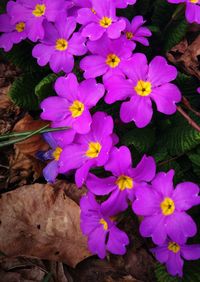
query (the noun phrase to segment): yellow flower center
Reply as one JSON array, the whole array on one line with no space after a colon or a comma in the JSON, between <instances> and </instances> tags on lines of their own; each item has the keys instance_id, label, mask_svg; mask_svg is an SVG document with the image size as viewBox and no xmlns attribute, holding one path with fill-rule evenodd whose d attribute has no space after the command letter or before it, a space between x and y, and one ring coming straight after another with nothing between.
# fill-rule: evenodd
<instances>
[{"instance_id":1,"label":"yellow flower center","mask_svg":"<svg viewBox=\"0 0 200 282\"><path fill-rule=\"evenodd\" d=\"M161 203L160 205L163 215L167 216L173 214L175 209L175 206L174 201L170 198L166 197Z\"/></svg>"},{"instance_id":2,"label":"yellow flower center","mask_svg":"<svg viewBox=\"0 0 200 282\"><path fill-rule=\"evenodd\" d=\"M40 17L44 15L46 10L46 8L45 4L36 4L35 8L32 13L35 17Z\"/></svg>"},{"instance_id":3,"label":"yellow flower center","mask_svg":"<svg viewBox=\"0 0 200 282\"><path fill-rule=\"evenodd\" d=\"M150 82L141 80L139 80L137 84L134 88L134 89L138 95L143 96L148 96L152 91L151 86L152 86Z\"/></svg>"},{"instance_id":4,"label":"yellow flower center","mask_svg":"<svg viewBox=\"0 0 200 282\"><path fill-rule=\"evenodd\" d=\"M198 0L188 0L191 2L189 3L194 3L194 4L198 3Z\"/></svg>"},{"instance_id":5,"label":"yellow flower center","mask_svg":"<svg viewBox=\"0 0 200 282\"><path fill-rule=\"evenodd\" d=\"M112 68L114 68L118 66L120 62L120 58L114 54L110 54L107 56L106 63L106 64L110 66Z\"/></svg>"},{"instance_id":6,"label":"yellow flower center","mask_svg":"<svg viewBox=\"0 0 200 282\"><path fill-rule=\"evenodd\" d=\"M55 46L56 50L60 51L64 51L68 48L68 44L67 40L66 40L62 38L56 40L56 45Z\"/></svg>"},{"instance_id":7,"label":"yellow flower center","mask_svg":"<svg viewBox=\"0 0 200 282\"><path fill-rule=\"evenodd\" d=\"M60 157L60 155L62 152L62 148L58 147L54 150L53 154L52 154L55 160L58 161Z\"/></svg>"},{"instance_id":8,"label":"yellow flower center","mask_svg":"<svg viewBox=\"0 0 200 282\"><path fill-rule=\"evenodd\" d=\"M128 176L122 175L119 177L118 178L115 183L118 187L120 191L124 191L126 189L132 189L133 187L133 179Z\"/></svg>"},{"instance_id":9,"label":"yellow flower center","mask_svg":"<svg viewBox=\"0 0 200 282\"><path fill-rule=\"evenodd\" d=\"M103 225L103 229L106 230L108 229L108 224L102 217L99 222L101 222L99 223Z\"/></svg>"},{"instance_id":10,"label":"yellow flower center","mask_svg":"<svg viewBox=\"0 0 200 282\"><path fill-rule=\"evenodd\" d=\"M129 40L133 38L133 33L131 32L126 32L126 38L129 39Z\"/></svg>"},{"instance_id":11,"label":"yellow flower center","mask_svg":"<svg viewBox=\"0 0 200 282\"><path fill-rule=\"evenodd\" d=\"M19 31L19 33L24 31L25 27L25 23L24 22L20 22L16 24L15 28L18 33Z\"/></svg>"},{"instance_id":12,"label":"yellow flower center","mask_svg":"<svg viewBox=\"0 0 200 282\"><path fill-rule=\"evenodd\" d=\"M81 102L77 100L75 100L71 106L70 105L69 109L71 112L73 118L75 118L81 116L84 110L84 104Z\"/></svg>"},{"instance_id":13,"label":"yellow flower center","mask_svg":"<svg viewBox=\"0 0 200 282\"><path fill-rule=\"evenodd\" d=\"M171 252L178 253L180 251L180 247L177 243L173 242L169 242L168 246L168 250L173 251Z\"/></svg>"},{"instance_id":14,"label":"yellow flower center","mask_svg":"<svg viewBox=\"0 0 200 282\"><path fill-rule=\"evenodd\" d=\"M112 23L112 19L107 17L103 17L100 21L99 23L100 25L101 26L105 28L108 28Z\"/></svg>"},{"instance_id":15,"label":"yellow flower center","mask_svg":"<svg viewBox=\"0 0 200 282\"><path fill-rule=\"evenodd\" d=\"M96 14L96 12L92 7L91 9L92 13L95 14Z\"/></svg>"},{"instance_id":16,"label":"yellow flower center","mask_svg":"<svg viewBox=\"0 0 200 282\"><path fill-rule=\"evenodd\" d=\"M101 144L97 142L90 142L88 148L88 150L87 150L85 155L90 158L94 158L98 157L99 154L101 150Z\"/></svg>"}]
</instances>

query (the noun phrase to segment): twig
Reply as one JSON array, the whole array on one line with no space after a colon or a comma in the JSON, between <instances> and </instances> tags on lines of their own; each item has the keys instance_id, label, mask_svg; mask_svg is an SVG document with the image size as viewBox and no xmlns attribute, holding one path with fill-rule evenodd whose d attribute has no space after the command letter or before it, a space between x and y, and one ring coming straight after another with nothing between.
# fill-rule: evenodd
<instances>
[{"instance_id":1,"label":"twig","mask_svg":"<svg viewBox=\"0 0 200 282\"><path fill-rule=\"evenodd\" d=\"M194 109L192 107L190 103L187 99L187 98L183 96L182 101L186 108L187 108L191 111L196 115L199 117L200 117L200 113Z\"/></svg>"},{"instance_id":2,"label":"twig","mask_svg":"<svg viewBox=\"0 0 200 282\"><path fill-rule=\"evenodd\" d=\"M179 112L188 122L193 128L199 132L200 132L200 127L187 113L183 110L181 106L177 106L177 111L179 111Z\"/></svg>"}]
</instances>

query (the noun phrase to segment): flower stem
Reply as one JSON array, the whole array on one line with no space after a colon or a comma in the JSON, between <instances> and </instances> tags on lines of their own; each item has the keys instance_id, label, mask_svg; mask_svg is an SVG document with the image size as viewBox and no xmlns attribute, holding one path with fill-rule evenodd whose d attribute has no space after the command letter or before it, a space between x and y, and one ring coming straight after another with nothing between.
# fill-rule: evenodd
<instances>
[{"instance_id":1,"label":"flower stem","mask_svg":"<svg viewBox=\"0 0 200 282\"><path fill-rule=\"evenodd\" d=\"M199 132L200 132L200 127L187 113L183 110L181 106L177 106L177 111L179 111L179 112L188 122L193 128Z\"/></svg>"}]
</instances>

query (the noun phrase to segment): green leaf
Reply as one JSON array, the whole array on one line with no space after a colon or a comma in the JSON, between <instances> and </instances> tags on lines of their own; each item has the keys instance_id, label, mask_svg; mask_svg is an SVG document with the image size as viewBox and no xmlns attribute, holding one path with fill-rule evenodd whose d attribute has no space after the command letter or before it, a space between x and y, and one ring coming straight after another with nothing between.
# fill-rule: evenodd
<instances>
[{"instance_id":1,"label":"green leaf","mask_svg":"<svg viewBox=\"0 0 200 282\"><path fill-rule=\"evenodd\" d=\"M182 280L180 279L179 278L170 276L167 272L165 266L158 263L157 263L155 271L155 275L157 279L157 282L179 282Z\"/></svg>"},{"instance_id":2,"label":"green leaf","mask_svg":"<svg viewBox=\"0 0 200 282\"><path fill-rule=\"evenodd\" d=\"M189 26L185 19L181 20L173 21L173 22L166 31L165 34L164 46L164 50L165 52L170 50L173 46L177 45L185 36Z\"/></svg>"},{"instance_id":3,"label":"green leaf","mask_svg":"<svg viewBox=\"0 0 200 282\"><path fill-rule=\"evenodd\" d=\"M154 129L150 128L151 127L147 127L142 129L136 128L127 132L122 138L121 143L127 146L132 145L136 148L137 152L138 151L141 153L145 153L149 151L152 146L154 145L155 139L155 133Z\"/></svg>"},{"instance_id":4,"label":"green leaf","mask_svg":"<svg viewBox=\"0 0 200 282\"><path fill-rule=\"evenodd\" d=\"M155 25L160 27L161 29L165 27L171 19L172 16L176 8L176 5L173 5L169 3L165 0L157 0L152 2L154 2L154 9L152 19L152 23Z\"/></svg>"},{"instance_id":5,"label":"green leaf","mask_svg":"<svg viewBox=\"0 0 200 282\"><path fill-rule=\"evenodd\" d=\"M45 77L36 85L35 89L35 93L38 98L39 102L40 102L44 99L50 96L55 96L56 94L54 90L53 89L53 85L58 76L57 74L51 73Z\"/></svg>"},{"instance_id":6,"label":"green leaf","mask_svg":"<svg viewBox=\"0 0 200 282\"><path fill-rule=\"evenodd\" d=\"M12 101L18 106L24 109L31 110L38 110L39 108L37 96L35 94L34 90L40 79L40 76L35 74L35 75L27 73L16 79L12 85L12 86L9 92L9 96L10 96Z\"/></svg>"}]
</instances>

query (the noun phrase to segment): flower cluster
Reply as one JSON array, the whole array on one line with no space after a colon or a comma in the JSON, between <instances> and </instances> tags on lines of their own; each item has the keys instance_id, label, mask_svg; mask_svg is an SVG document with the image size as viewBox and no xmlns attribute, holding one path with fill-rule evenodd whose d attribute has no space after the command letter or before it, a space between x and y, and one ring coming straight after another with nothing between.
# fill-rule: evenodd
<instances>
[{"instance_id":1,"label":"flower cluster","mask_svg":"<svg viewBox=\"0 0 200 282\"><path fill-rule=\"evenodd\" d=\"M136 0L22 0L8 1L6 14L0 15L0 45L5 51L9 51L13 45L27 38L36 43L32 51L33 56L41 67L48 64L55 73L63 72L53 85L57 96L48 97L41 102L41 118L50 121L52 127L68 127L63 131L43 134L51 149L47 152L39 153L37 157L49 161L43 172L46 181L53 183L59 173L75 175L76 184L79 188L85 183L89 192L81 199L81 227L84 234L88 236L88 244L90 251L102 258L106 257L106 252L123 255L129 242L128 235L117 227L116 216L127 209L130 204L134 213L143 217L140 227L141 236L150 237L157 246L152 251L161 263L165 263L170 274L182 276L183 259L200 259L200 245L186 245L187 239L195 235L197 231L196 224L186 211L196 205L200 205L199 187L193 183L187 182L182 183L173 188L173 171L156 173L156 165L153 157L144 155L139 163L134 168L130 150L127 146L116 147L119 141L117 136L114 132L114 122L112 117L101 111L94 110L99 101L111 104L117 101L123 101L120 110L120 118L125 123L134 122L137 127L142 128L150 123L153 115L152 101L156 106L158 111L167 115L175 113L177 104L181 99L181 94L176 85L171 82L177 77L177 69L169 64L163 56L156 56L148 63L146 56L141 53L134 53L137 44L149 45L148 39L151 35L151 31L144 26L145 22L142 16L135 16L130 23L126 18L117 16L117 9L122 8L135 4ZM187 1L187 9L193 8L195 12L189 16L189 21L198 21L196 9L199 9L199 1ZM79 83L73 71L74 67L83 71L84 80ZM94 174L96 166L104 169L108 177L100 177ZM77 60L75 65L75 56L81 56L79 66ZM168 1L176 3L185 1Z\"/></svg>"}]
</instances>

